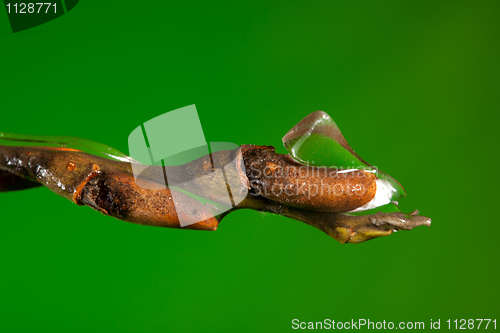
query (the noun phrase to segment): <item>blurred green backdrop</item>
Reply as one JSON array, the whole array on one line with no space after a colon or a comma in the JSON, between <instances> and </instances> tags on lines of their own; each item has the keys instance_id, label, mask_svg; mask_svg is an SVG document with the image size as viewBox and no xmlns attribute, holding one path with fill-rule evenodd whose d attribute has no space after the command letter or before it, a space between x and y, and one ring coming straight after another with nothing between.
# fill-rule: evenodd
<instances>
[{"instance_id":1,"label":"blurred green backdrop","mask_svg":"<svg viewBox=\"0 0 500 333\"><path fill-rule=\"evenodd\" d=\"M197 232L146 227L125 223L73 204L43 188L0 195L1 218L0 331L13 332L290 332L292 319L306 321L366 319L393 321L430 321L462 318L500 318L498 278L500 221L496 212L499 199L496 171L499 139L500 1L108 1L85 0L57 20L13 35L5 13L0 13L0 55L1 131L31 134L77 136L102 142L127 152L127 136L136 126L162 113L191 104L197 105L207 140L273 145L284 153L280 138L308 113L322 109L332 116L357 154L399 180L410 194L399 203L404 212L417 209L434 220L431 228L422 227L357 245L341 244L301 222L251 211L237 211L225 219L216 232Z\"/></svg>"}]
</instances>

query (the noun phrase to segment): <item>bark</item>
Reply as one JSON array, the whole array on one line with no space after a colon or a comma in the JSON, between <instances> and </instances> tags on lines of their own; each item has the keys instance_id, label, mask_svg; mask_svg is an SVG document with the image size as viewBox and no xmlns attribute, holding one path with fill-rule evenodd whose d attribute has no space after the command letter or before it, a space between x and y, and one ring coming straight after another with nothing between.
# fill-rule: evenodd
<instances>
[{"instance_id":1,"label":"bark","mask_svg":"<svg viewBox=\"0 0 500 333\"><path fill-rule=\"evenodd\" d=\"M289 156L275 153L274 147L242 146L246 173L254 194L262 196L285 205L320 212L328 212L333 213L348 212L364 205L373 199L376 191L375 175L361 170L341 170L323 167L306 166L295 161Z\"/></svg>"}]
</instances>

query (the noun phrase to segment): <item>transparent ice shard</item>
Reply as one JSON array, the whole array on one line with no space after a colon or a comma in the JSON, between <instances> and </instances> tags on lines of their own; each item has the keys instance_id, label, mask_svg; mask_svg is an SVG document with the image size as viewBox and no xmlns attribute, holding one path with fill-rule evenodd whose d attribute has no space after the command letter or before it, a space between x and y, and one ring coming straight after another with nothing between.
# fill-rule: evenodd
<instances>
[{"instance_id":1,"label":"transparent ice shard","mask_svg":"<svg viewBox=\"0 0 500 333\"><path fill-rule=\"evenodd\" d=\"M0 132L0 145L9 146L50 147L62 149L75 150L81 151L95 156L123 162L137 163L137 161L120 151L107 145L93 141L76 137L60 136L53 136L31 135Z\"/></svg>"},{"instance_id":2,"label":"transparent ice shard","mask_svg":"<svg viewBox=\"0 0 500 333\"><path fill-rule=\"evenodd\" d=\"M407 194L398 181L365 161L352 150L337 125L329 115L322 111L316 111L307 116L291 129L282 139L285 147L293 159L300 163L312 166L317 166L335 168L339 170L354 169L359 169L376 173L378 178L377 183L377 188L383 188L384 192L379 196L377 200L368 205L359 208L355 211L368 210L394 202Z\"/></svg>"}]
</instances>

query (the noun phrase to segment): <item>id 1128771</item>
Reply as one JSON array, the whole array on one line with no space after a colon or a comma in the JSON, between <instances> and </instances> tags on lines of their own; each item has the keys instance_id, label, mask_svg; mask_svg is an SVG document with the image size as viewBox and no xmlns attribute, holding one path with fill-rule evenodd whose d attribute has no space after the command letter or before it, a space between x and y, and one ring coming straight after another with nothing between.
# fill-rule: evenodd
<instances>
[{"instance_id":1,"label":"id 1128771","mask_svg":"<svg viewBox=\"0 0 500 333\"><path fill-rule=\"evenodd\" d=\"M479 329L483 328L485 329L492 328L496 330L497 326L496 325L496 319L457 319L453 320L449 319L445 322L448 324L448 329Z\"/></svg>"},{"instance_id":2,"label":"id 1128771","mask_svg":"<svg viewBox=\"0 0 500 333\"><path fill-rule=\"evenodd\" d=\"M32 14L37 13L35 14L46 13L44 14L51 13L57 13L57 3L8 3L6 6L8 14L14 13L17 14Z\"/></svg>"}]
</instances>

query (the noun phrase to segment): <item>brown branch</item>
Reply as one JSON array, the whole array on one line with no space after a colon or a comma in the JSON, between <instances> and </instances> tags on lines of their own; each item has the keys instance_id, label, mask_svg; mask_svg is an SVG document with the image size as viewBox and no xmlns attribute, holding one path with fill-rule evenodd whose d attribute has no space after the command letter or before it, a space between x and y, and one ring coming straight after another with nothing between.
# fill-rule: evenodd
<instances>
[{"instance_id":1,"label":"brown branch","mask_svg":"<svg viewBox=\"0 0 500 333\"><path fill-rule=\"evenodd\" d=\"M131 164L105 159L70 149L0 146L0 191L22 189L42 185L78 204L86 205L105 214L130 222L146 225L180 228L179 216L201 222L187 226L188 229L215 230L219 221L230 212L215 217L205 205L182 193L175 193L180 202L173 202L172 194L173 189L165 187L187 182L200 195L208 199L216 199L228 189L224 187L215 187L211 184L230 182L233 196L250 191L248 197L234 209L247 208L274 213L304 222L321 230L340 242L359 243L376 237L390 235L393 230L408 229L421 225L430 225L430 219L414 214L407 215L399 213L358 216L339 214L361 206L372 199L375 191L374 175L359 170L340 175L331 169L310 167L299 164L285 155L276 154L273 147L245 145L235 150L223 151L205 156L181 166L165 167L145 167L138 179L134 179ZM329 189L343 187L343 193L329 191L312 193L312 188L321 189L323 185ZM227 169L225 173L214 172L235 161L235 167ZM293 192L285 192L296 185L306 184ZM169 184L165 184L165 174L168 170Z\"/></svg>"}]
</instances>

